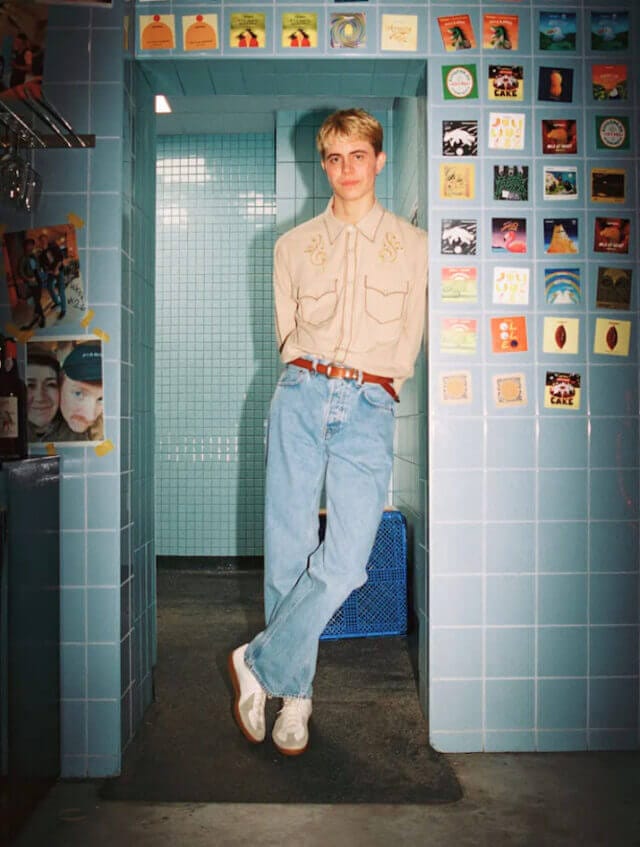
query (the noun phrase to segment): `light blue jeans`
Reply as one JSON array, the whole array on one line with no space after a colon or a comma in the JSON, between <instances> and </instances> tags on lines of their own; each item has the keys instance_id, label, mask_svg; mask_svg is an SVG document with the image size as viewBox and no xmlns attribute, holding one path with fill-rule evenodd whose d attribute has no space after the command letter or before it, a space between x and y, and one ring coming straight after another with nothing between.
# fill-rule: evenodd
<instances>
[{"instance_id":1,"label":"light blue jeans","mask_svg":"<svg viewBox=\"0 0 640 847\"><path fill-rule=\"evenodd\" d=\"M253 639L247 648L245 661L270 696L311 697L320 636L332 616L354 589L367 582L366 568L385 504L392 464L395 416L393 399L380 385L333 379L288 364L281 375L271 403L268 433L265 514L265 570L264 591L266 628ZM324 541L319 545L318 516L323 484L325 489L327 521Z\"/></svg>"}]
</instances>

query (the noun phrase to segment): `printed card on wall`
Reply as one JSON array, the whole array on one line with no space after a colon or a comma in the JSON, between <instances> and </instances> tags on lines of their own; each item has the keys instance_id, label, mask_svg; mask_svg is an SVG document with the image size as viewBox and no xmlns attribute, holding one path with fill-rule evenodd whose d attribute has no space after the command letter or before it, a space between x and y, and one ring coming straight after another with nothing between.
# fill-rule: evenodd
<instances>
[{"instance_id":1,"label":"printed card on wall","mask_svg":"<svg viewBox=\"0 0 640 847\"><path fill-rule=\"evenodd\" d=\"M439 396L441 404L450 405L468 404L472 402L472 384L471 373L468 371L453 371L439 374Z\"/></svg>"},{"instance_id":2,"label":"printed card on wall","mask_svg":"<svg viewBox=\"0 0 640 847\"><path fill-rule=\"evenodd\" d=\"M560 154L564 155L577 153L577 124L575 119L543 119L541 123L542 133L542 154Z\"/></svg>"},{"instance_id":3,"label":"printed card on wall","mask_svg":"<svg viewBox=\"0 0 640 847\"><path fill-rule=\"evenodd\" d=\"M545 380L544 407L553 409L562 408L577 410L580 408L581 378L580 374L561 372L547 372Z\"/></svg>"},{"instance_id":4,"label":"printed card on wall","mask_svg":"<svg viewBox=\"0 0 640 847\"><path fill-rule=\"evenodd\" d=\"M475 166L472 164L464 164L458 162L449 164L440 164L440 195L441 199L450 200L469 200L474 198L475 194Z\"/></svg>"},{"instance_id":5,"label":"printed card on wall","mask_svg":"<svg viewBox=\"0 0 640 847\"><path fill-rule=\"evenodd\" d=\"M477 120L446 120L442 122L442 154L449 157L454 156L460 157L465 156L477 156L478 148L478 124Z\"/></svg>"},{"instance_id":6,"label":"printed card on wall","mask_svg":"<svg viewBox=\"0 0 640 847\"><path fill-rule=\"evenodd\" d=\"M477 220L455 219L443 219L441 225L441 253L445 255L475 255L477 247Z\"/></svg>"},{"instance_id":7,"label":"printed card on wall","mask_svg":"<svg viewBox=\"0 0 640 847\"><path fill-rule=\"evenodd\" d=\"M528 198L528 178L529 170L528 166L510 164L508 165L495 165L493 169L493 195L495 200L518 201L526 201Z\"/></svg>"},{"instance_id":8,"label":"printed card on wall","mask_svg":"<svg viewBox=\"0 0 640 847\"><path fill-rule=\"evenodd\" d=\"M622 64L597 64L592 66L591 74L592 76L592 92L594 100L607 102L610 101L627 100L628 96L628 69L626 65Z\"/></svg>"},{"instance_id":9,"label":"printed card on wall","mask_svg":"<svg viewBox=\"0 0 640 847\"><path fill-rule=\"evenodd\" d=\"M458 14L438 17L438 23L444 48L448 52L453 52L461 50L472 49L476 47L476 40L469 14Z\"/></svg>"},{"instance_id":10,"label":"printed card on wall","mask_svg":"<svg viewBox=\"0 0 640 847\"><path fill-rule=\"evenodd\" d=\"M30 398L28 406L28 437L30 443L63 443L75 446L82 446L104 440L104 399L103 395L102 340L94 336L83 335L71 337L58 337L54 339L32 340L27 341L26 381Z\"/></svg>"},{"instance_id":11,"label":"printed card on wall","mask_svg":"<svg viewBox=\"0 0 640 847\"><path fill-rule=\"evenodd\" d=\"M570 255L579 253L578 226L578 220L575 218L545 218L543 221L544 243L544 252L548 254L563 254Z\"/></svg>"},{"instance_id":12,"label":"printed card on wall","mask_svg":"<svg viewBox=\"0 0 640 847\"><path fill-rule=\"evenodd\" d=\"M580 274L580 269L576 267L566 268L544 268L545 301L549 304L560 305L579 305L582 301L582 296Z\"/></svg>"},{"instance_id":13,"label":"printed card on wall","mask_svg":"<svg viewBox=\"0 0 640 847\"><path fill-rule=\"evenodd\" d=\"M565 318L548 316L544 318L543 341L543 352L553 354L569 354L576 355L579 351L579 326L580 322L578 318Z\"/></svg>"},{"instance_id":14,"label":"printed card on wall","mask_svg":"<svg viewBox=\"0 0 640 847\"><path fill-rule=\"evenodd\" d=\"M596 146L598 150L625 150L630 148L630 130L628 117L624 116L595 116Z\"/></svg>"},{"instance_id":15,"label":"printed card on wall","mask_svg":"<svg viewBox=\"0 0 640 847\"><path fill-rule=\"evenodd\" d=\"M441 302L477 302L478 294L478 268L473 266L446 266L441 269Z\"/></svg>"},{"instance_id":16,"label":"printed card on wall","mask_svg":"<svg viewBox=\"0 0 640 847\"><path fill-rule=\"evenodd\" d=\"M519 17L516 15L487 13L483 15L483 32L482 45L484 49L503 50L517 50L519 39Z\"/></svg>"},{"instance_id":17,"label":"printed card on wall","mask_svg":"<svg viewBox=\"0 0 640 847\"><path fill-rule=\"evenodd\" d=\"M629 354L631 331L631 321L625 320L617 320L602 318L597 318L595 327L594 344L593 352L598 354L627 357Z\"/></svg>"},{"instance_id":18,"label":"printed card on wall","mask_svg":"<svg viewBox=\"0 0 640 847\"><path fill-rule=\"evenodd\" d=\"M3 251L9 303L14 323L25 331L71 323L80 320L87 308L83 288L75 228L69 223L3 234Z\"/></svg>"},{"instance_id":19,"label":"printed card on wall","mask_svg":"<svg viewBox=\"0 0 640 847\"><path fill-rule=\"evenodd\" d=\"M381 19L381 51L400 51L413 52L417 51L418 41L418 15L382 14Z\"/></svg>"},{"instance_id":20,"label":"printed card on wall","mask_svg":"<svg viewBox=\"0 0 640 847\"><path fill-rule=\"evenodd\" d=\"M367 39L366 13L332 13L330 17L330 47L336 49L361 49L366 47Z\"/></svg>"},{"instance_id":21,"label":"printed card on wall","mask_svg":"<svg viewBox=\"0 0 640 847\"><path fill-rule=\"evenodd\" d=\"M576 12L568 12L540 11L539 20L539 49L545 51L572 52L576 50Z\"/></svg>"},{"instance_id":22,"label":"printed card on wall","mask_svg":"<svg viewBox=\"0 0 640 847\"><path fill-rule=\"evenodd\" d=\"M521 373L498 374L492 377L494 402L497 407L504 407L525 406L527 402L526 381L525 374Z\"/></svg>"},{"instance_id":23,"label":"printed card on wall","mask_svg":"<svg viewBox=\"0 0 640 847\"><path fill-rule=\"evenodd\" d=\"M596 308L603 308L625 310L629 310L631 301L631 291L632 269L615 266L598 267L596 295Z\"/></svg>"},{"instance_id":24,"label":"printed card on wall","mask_svg":"<svg viewBox=\"0 0 640 847\"><path fill-rule=\"evenodd\" d=\"M475 65L446 65L442 67L443 93L444 100L478 99L477 71Z\"/></svg>"},{"instance_id":25,"label":"printed card on wall","mask_svg":"<svg viewBox=\"0 0 640 847\"><path fill-rule=\"evenodd\" d=\"M49 10L46 6L25 3L20 0L4 0L0 4L0 42L3 46L2 54L3 58L0 70L0 89L3 99L23 95L26 87L36 97L40 96L45 66L46 41Z\"/></svg>"},{"instance_id":26,"label":"printed card on wall","mask_svg":"<svg viewBox=\"0 0 640 847\"><path fill-rule=\"evenodd\" d=\"M539 67L538 88L538 99L542 101L557 102L572 102L573 96L573 69L569 68L549 67Z\"/></svg>"},{"instance_id":27,"label":"printed card on wall","mask_svg":"<svg viewBox=\"0 0 640 847\"><path fill-rule=\"evenodd\" d=\"M208 14L186 15L182 16L183 48L185 52L198 51L206 51L215 50L219 47L218 24L218 14Z\"/></svg>"},{"instance_id":28,"label":"printed card on wall","mask_svg":"<svg viewBox=\"0 0 640 847\"><path fill-rule=\"evenodd\" d=\"M521 267L495 267L493 273L493 293L492 300L493 304L514 305L525 305L529 303L530 269Z\"/></svg>"},{"instance_id":29,"label":"printed card on wall","mask_svg":"<svg viewBox=\"0 0 640 847\"><path fill-rule=\"evenodd\" d=\"M318 37L317 14L314 12L305 13L301 12L284 12L282 16L281 41L281 46L287 48L314 48L318 46Z\"/></svg>"},{"instance_id":30,"label":"printed card on wall","mask_svg":"<svg viewBox=\"0 0 640 847\"><path fill-rule=\"evenodd\" d=\"M626 218L610 217L596 217L594 224L594 251L599 252L617 254L627 254L629 251L630 233L630 219Z\"/></svg>"},{"instance_id":31,"label":"printed card on wall","mask_svg":"<svg viewBox=\"0 0 640 847\"><path fill-rule=\"evenodd\" d=\"M491 218L492 236L492 253L502 254L507 253L523 254L527 252L527 223L525 218Z\"/></svg>"},{"instance_id":32,"label":"printed card on wall","mask_svg":"<svg viewBox=\"0 0 640 847\"><path fill-rule=\"evenodd\" d=\"M148 51L174 49L176 45L175 30L175 15L171 14L155 14L151 15L138 15L138 30L140 34L140 49L144 51Z\"/></svg>"},{"instance_id":33,"label":"printed card on wall","mask_svg":"<svg viewBox=\"0 0 640 847\"><path fill-rule=\"evenodd\" d=\"M618 11L597 12L591 11L591 49L595 51L604 51L609 52L628 49L629 43L629 11L616 10Z\"/></svg>"},{"instance_id":34,"label":"printed card on wall","mask_svg":"<svg viewBox=\"0 0 640 847\"><path fill-rule=\"evenodd\" d=\"M543 169L543 195L545 200L557 200L568 201L577 200L578 196L577 168L567 166L560 168L546 165Z\"/></svg>"},{"instance_id":35,"label":"printed card on wall","mask_svg":"<svg viewBox=\"0 0 640 847\"><path fill-rule=\"evenodd\" d=\"M490 149L515 150L524 150L525 138L525 113L499 113L491 112L489 116L489 138L488 145Z\"/></svg>"},{"instance_id":36,"label":"printed card on wall","mask_svg":"<svg viewBox=\"0 0 640 847\"><path fill-rule=\"evenodd\" d=\"M441 318L440 323L440 351L443 353L451 353L472 355L476 353L477 347L477 320L472 318Z\"/></svg>"},{"instance_id":37,"label":"printed card on wall","mask_svg":"<svg viewBox=\"0 0 640 847\"><path fill-rule=\"evenodd\" d=\"M492 347L492 352L502 354L524 352L528 349L527 342L526 317L522 316L505 316L490 319Z\"/></svg>"},{"instance_id":38,"label":"printed card on wall","mask_svg":"<svg viewBox=\"0 0 640 847\"><path fill-rule=\"evenodd\" d=\"M263 13L231 13L229 21L229 46L232 48L243 48L264 49L266 44L266 15Z\"/></svg>"},{"instance_id":39,"label":"printed card on wall","mask_svg":"<svg viewBox=\"0 0 640 847\"><path fill-rule=\"evenodd\" d=\"M624 203L626 199L626 170L621 168L591 168L591 202Z\"/></svg>"},{"instance_id":40,"label":"printed card on wall","mask_svg":"<svg viewBox=\"0 0 640 847\"><path fill-rule=\"evenodd\" d=\"M522 66L504 65L489 65L488 70L488 96L490 100L511 101L524 101L524 74Z\"/></svg>"}]
</instances>

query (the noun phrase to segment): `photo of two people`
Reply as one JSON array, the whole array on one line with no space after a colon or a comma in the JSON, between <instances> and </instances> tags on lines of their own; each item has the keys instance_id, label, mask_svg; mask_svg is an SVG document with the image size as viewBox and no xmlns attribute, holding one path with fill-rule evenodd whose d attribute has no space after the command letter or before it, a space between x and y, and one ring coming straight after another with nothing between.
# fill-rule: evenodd
<instances>
[{"instance_id":1,"label":"photo of two people","mask_svg":"<svg viewBox=\"0 0 640 847\"><path fill-rule=\"evenodd\" d=\"M26 370L28 443L72 443L78 446L104 441L102 343L97 337L85 336L28 342Z\"/></svg>"}]
</instances>

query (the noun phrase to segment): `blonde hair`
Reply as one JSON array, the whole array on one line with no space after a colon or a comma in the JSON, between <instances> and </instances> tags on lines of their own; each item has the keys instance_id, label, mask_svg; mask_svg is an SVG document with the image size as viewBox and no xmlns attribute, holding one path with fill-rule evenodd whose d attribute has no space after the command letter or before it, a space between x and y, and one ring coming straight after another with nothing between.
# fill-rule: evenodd
<instances>
[{"instance_id":1,"label":"blonde hair","mask_svg":"<svg viewBox=\"0 0 640 847\"><path fill-rule=\"evenodd\" d=\"M335 136L360 138L369 142L372 146L376 155L382 151L383 139L383 128L377 119L363 109L354 108L336 111L325 119L318 132L316 140L316 145L322 159L325 158L327 145L330 139Z\"/></svg>"}]
</instances>

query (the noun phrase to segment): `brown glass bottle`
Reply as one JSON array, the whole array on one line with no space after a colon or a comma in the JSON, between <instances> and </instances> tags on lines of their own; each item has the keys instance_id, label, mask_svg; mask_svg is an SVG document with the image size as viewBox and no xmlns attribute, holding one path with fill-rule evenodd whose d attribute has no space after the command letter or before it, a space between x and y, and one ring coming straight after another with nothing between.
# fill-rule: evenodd
<instances>
[{"instance_id":1,"label":"brown glass bottle","mask_svg":"<svg viewBox=\"0 0 640 847\"><path fill-rule=\"evenodd\" d=\"M0 336L0 462L21 459L27 457L27 397L25 385L19 374L17 358L17 345L14 339Z\"/></svg>"}]
</instances>

